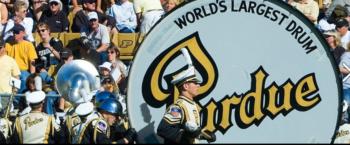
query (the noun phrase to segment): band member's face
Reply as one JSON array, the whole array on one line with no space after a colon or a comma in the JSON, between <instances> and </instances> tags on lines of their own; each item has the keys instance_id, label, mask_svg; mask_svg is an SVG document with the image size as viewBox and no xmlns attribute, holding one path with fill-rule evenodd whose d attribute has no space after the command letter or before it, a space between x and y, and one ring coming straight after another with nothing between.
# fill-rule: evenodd
<instances>
[{"instance_id":1,"label":"band member's face","mask_svg":"<svg viewBox=\"0 0 350 145\"><path fill-rule=\"evenodd\" d=\"M108 114L106 118L107 123L111 126L116 122L116 116L112 115L113 114Z\"/></svg>"},{"instance_id":2,"label":"band member's face","mask_svg":"<svg viewBox=\"0 0 350 145\"><path fill-rule=\"evenodd\" d=\"M189 94L193 97L197 96L198 94L198 90L200 86L200 85L194 82L189 82L184 84L185 86L185 88Z\"/></svg>"}]
</instances>

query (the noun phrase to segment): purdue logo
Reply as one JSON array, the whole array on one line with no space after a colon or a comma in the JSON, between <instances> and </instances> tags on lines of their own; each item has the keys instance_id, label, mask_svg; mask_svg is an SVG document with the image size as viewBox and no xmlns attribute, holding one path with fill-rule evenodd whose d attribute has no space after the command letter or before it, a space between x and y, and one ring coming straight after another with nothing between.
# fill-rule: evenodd
<instances>
[{"instance_id":1,"label":"purdue logo","mask_svg":"<svg viewBox=\"0 0 350 145\"><path fill-rule=\"evenodd\" d=\"M171 77L178 73L186 68L186 66L172 73L164 75L165 68L177 57L181 54L180 49L183 48L187 48L192 56L194 61L194 65L200 73L204 81L202 83L199 92L199 96L195 98L199 100L199 99L203 98L211 92L215 86L217 81L218 74L215 62L212 59L203 46L199 37L198 33L194 33L175 44L159 55L155 59L147 71L144 77L143 85L142 86L143 96L145 96L145 101L150 105L154 107L160 107L165 104L169 105L173 103L177 100L179 96L179 92L177 88L170 83ZM172 86L172 87L165 88L161 83L163 79L163 75L166 82L166 86Z\"/></svg>"},{"instance_id":2,"label":"purdue logo","mask_svg":"<svg viewBox=\"0 0 350 145\"><path fill-rule=\"evenodd\" d=\"M133 40L125 40L121 41L121 43L120 47L122 48L126 48L133 45L134 41L133 43Z\"/></svg>"},{"instance_id":3,"label":"purdue logo","mask_svg":"<svg viewBox=\"0 0 350 145\"><path fill-rule=\"evenodd\" d=\"M139 133L138 139L140 143L160 143L164 140L156 134L158 126L168 106L179 98L179 90L170 83L173 75L187 68L186 63L181 55L181 49L186 48L196 70L196 75L201 81L199 91L199 96L194 99L200 107L201 127L215 133L217 138L216 143L239 143L243 142L252 143L303 143L307 142L318 143L333 143L341 110L339 105L341 93L340 81L338 79L337 67L326 43L320 34L311 22L299 12L282 1L258 0L208 0L204 1L193 1L181 6L167 16L154 27L141 44L135 57L129 76L128 96L127 105L131 124Z\"/></svg>"}]
</instances>

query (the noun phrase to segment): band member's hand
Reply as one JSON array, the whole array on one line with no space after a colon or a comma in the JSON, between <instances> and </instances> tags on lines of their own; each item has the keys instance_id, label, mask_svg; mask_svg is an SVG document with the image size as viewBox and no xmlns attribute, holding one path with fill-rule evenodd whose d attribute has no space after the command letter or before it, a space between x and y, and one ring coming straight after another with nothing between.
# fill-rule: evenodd
<instances>
[{"instance_id":1,"label":"band member's hand","mask_svg":"<svg viewBox=\"0 0 350 145\"><path fill-rule=\"evenodd\" d=\"M206 130L203 132L209 136L209 138L205 138L209 143L214 142L216 141L216 137L215 133L213 133L207 130Z\"/></svg>"},{"instance_id":2,"label":"band member's hand","mask_svg":"<svg viewBox=\"0 0 350 145\"><path fill-rule=\"evenodd\" d=\"M136 139L137 135L137 133L135 129L134 128L130 128L126 131L125 138L130 142Z\"/></svg>"},{"instance_id":3,"label":"band member's hand","mask_svg":"<svg viewBox=\"0 0 350 145\"><path fill-rule=\"evenodd\" d=\"M186 134L187 135L193 138L196 137L198 137L201 133L201 129L198 125L197 127L197 124L193 122L186 122L185 126L185 130Z\"/></svg>"}]
</instances>

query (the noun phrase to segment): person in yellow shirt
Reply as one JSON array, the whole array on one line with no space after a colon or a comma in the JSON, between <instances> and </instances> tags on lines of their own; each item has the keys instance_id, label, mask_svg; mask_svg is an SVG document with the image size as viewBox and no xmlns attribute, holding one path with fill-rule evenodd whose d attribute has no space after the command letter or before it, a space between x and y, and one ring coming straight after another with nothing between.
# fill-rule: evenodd
<instances>
[{"instance_id":1,"label":"person in yellow shirt","mask_svg":"<svg viewBox=\"0 0 350 145\"><path fill-rule=\"evenodd\" d=\"M312 22L313 22L316 26L319 13L319 8L318 3L313 0L289 0L288 3L292 6L294 7L302 13Z\"/></svg>"},{"instance_id":2,"label":"person in yellow shirt","mask_svg":"<svg viewBox=\"0 0 350 145\"><path fill-rule=\"evenodd\" d=\"M140 33L145 34L149 33L148 32L156 23L162 16L164 13L163 7L162 6L160 0L133 0L134 4L134 8L137 18L138 26L140 29Z\"/></svg>"},{"instance_id":3,"label":"person in yellow shirt","mask_svg":"<svg viewBox=\"0 0 350 145\"><path fill-rule=\"evenodd\" d=\"M22 93L24 89L25 91L25 82L27 78L31 73L35 73L35 59L37 59L37 56L34 45L30 42L25 40L24 39L25 34L26 36L25 29L23 26L19 24L15 24L15 25L12 30L14 35L13 41L9 41L11 42L5 44L5 48L8 56L14 58L16 62L20 69L21 73L20 77L21 83L21 87L19 91L17 92Z\"/></svg>"},{"instance_id":4,"label":"person in yellow shirt","mask_svg":"<svg viewBox=\"0 0 350 145\"><path fill-rule=\"evenodd\" d=\"M12 93L12 88L10 84L11 77L13 77L17 79L19 79L20 71L18 66L13 58L6 55L5 46L4 48L5 44L4 42L1 38L0 40L0 64L1 68L0 75L0 94L8 94ZM1 99L3 98L0 98L0 109L1 107Z\"/></svg>"}]
</instances>

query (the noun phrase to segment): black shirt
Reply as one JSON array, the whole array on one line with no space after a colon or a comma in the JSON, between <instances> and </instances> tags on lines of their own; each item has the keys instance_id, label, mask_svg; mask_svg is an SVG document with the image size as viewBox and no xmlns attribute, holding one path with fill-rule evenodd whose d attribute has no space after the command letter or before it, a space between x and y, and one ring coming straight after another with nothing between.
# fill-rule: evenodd
<instances>
[{"instance_id":1,"label":"black shirt","mask_svg":"<svg viewBox=\"0 0 350 145\"><path fill-rule=\"evenodd\" d=\"M346 51L345 50L342 46L338 46L334 49L331 49L331 53L332 53L335 59L337 65L339 65L341 58L342 54Z\"/></svg>"},{"instance_id":2,"label":"black shirt","mask_svg":"<svg viewBox=\"0 0 350 145\"><path fill-rule=\"evenodd\" d=\"M45 10L42 14L41 18L40 18L39 22L44 22L48 24L51 32L68 32L69 28L69 21L66 14L62 11L58 12L56 15L54 14L49 10Z\"/></svg>"},{"instance_id":3,"label":"black shirt","mask_svg":"<svg viewBox=\"0 0 350 145\"><path fill-rule=\"evenodd\" d=\"M77 12L73 20L72 28L72 32L79 33L80 33L81 29L81 28L89 26L89 22L88 17L84 14L84 10L81 10ZM116 25L115 19L102 13L98 12L96 12L98 16L99 22L101 24L107 20L107 26L115 27Z\"/></svg>"},{"instance_id":4,"label":"black shirt","mask_svg":"<svg viewBox=\"0 0 350 145\"><path fill-rule=\"evenodd\" d=\"M38 66L41 66L47 68L52 64L54 63L52 58L51 59L50 57L51 53L52 53L49 48L44 47L42 42L41 41L37 47L36 46L36 50L38 57L38 59L37 59L35 64ZM56 38L52 38L49 43L57 52L59 52L63 49L63 45L61 41L60 40ZM54 57L53 58L55 58L58 62L58 59Z\"/></svg>"}]
</instances>

